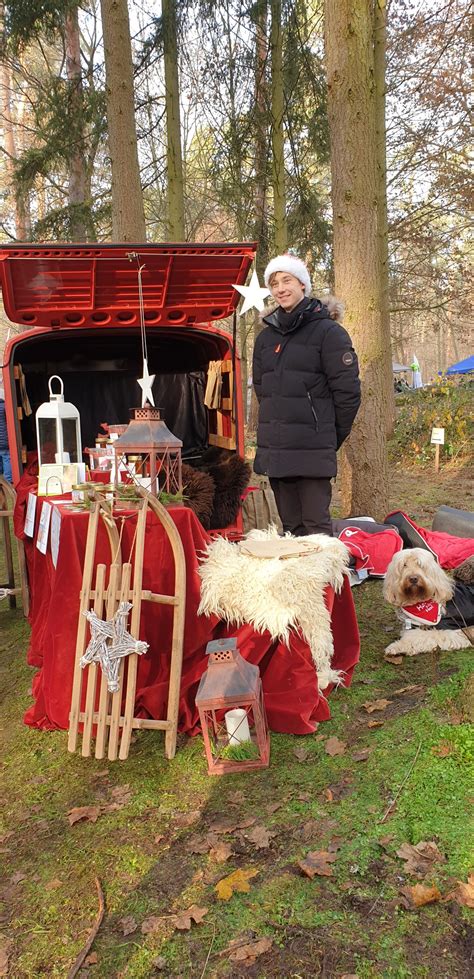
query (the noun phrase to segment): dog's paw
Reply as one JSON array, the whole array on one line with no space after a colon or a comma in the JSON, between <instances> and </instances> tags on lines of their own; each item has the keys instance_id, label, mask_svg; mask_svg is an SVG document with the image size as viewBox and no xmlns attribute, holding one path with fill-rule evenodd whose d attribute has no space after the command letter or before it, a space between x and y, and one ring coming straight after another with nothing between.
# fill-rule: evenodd
<instances>
[{"instance_id":1,"label":"dog's paw","mask_svg":"<svg viewBox=\"0 0 474 979\"><path fill-rule=\"evenodd\" d=\"M394 656L405 655L406 651L403 644L402 640L398 639L387 646L383 655L387 658Z\"/></svg>"}]
</instances>

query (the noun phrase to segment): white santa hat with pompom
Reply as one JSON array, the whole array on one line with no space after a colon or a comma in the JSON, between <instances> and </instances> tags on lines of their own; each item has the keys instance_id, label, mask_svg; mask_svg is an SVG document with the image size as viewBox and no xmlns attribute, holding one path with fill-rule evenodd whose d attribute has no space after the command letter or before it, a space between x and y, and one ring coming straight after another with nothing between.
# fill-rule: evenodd
<instances>
[{"instance_id":1,"label":"white santa hat with pompom","mask_svg":"<svg viewBox=\"0 0 474 979\"><path fill-rule=\"evenodd\" d=\"M311 295L311 279L307 268L303 261L294 255L289 254L285 254L276 257L271 260L266 267L264 274L264 283L268 289L271 276L278 272L286 272L297 278L304 286L305 297Z\"/></svg>"}]
</instances>

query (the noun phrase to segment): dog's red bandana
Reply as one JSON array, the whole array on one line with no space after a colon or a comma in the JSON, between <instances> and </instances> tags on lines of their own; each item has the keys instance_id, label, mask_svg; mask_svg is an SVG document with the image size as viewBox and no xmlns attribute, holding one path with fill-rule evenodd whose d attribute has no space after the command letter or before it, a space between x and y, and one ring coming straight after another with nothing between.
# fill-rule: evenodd
<instances>
[{"instance_id":1,"label":"dog's red bandana","mask_svg":"<svg viewBox=\"0 0 474 979\"><path fill-rule=\"evenodd\" d=\"M411 606L404 606L402 610L404 614L408 619L421 625L425 624L427 625L434 626L438 624L442 615L442 611L441 606L436 602L431 600L429 601L423 601Z\"/></svg>"}]
</instances>

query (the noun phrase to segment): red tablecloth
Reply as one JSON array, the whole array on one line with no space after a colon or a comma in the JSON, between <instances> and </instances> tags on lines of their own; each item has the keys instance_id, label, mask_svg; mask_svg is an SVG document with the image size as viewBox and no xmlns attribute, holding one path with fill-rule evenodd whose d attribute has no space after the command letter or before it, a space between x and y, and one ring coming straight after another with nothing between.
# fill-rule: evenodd
<instances>
[{"instance_id":1,"label":"red tablecloth","mask_svg":"<svg viewBox=\"0 0 474 979\"><path fill-rule=\"evenodd\" d=\"M268 633L258 634L248 625L236 630L215 619L197 615L200 592L198 559L209 538L192 511L183 507L175 507L170 513L180 533L186 557L187 587L183 666L179 720L179 730L192 734L198 730L198 717L194 700L200 677L206 666L205 647L209 640L237 634L240 652L250 661L260 666L270 729L275 731L304 734L313 732L317 723L330 717L328 701L320 695L309 646L295 634L288 647L271 639ZM16 532L24 539L31 589L31 636L27 662L39 668L33 683L34 704L25 715L26 724L44 729L67 728L71 693L82 570L88 518L86 513L62 508L60 544L57 566L54 570L49 546L45 556L35 547L41 500L37 502L35 538L24 538L23 529L28 490L33 488L35 482L26 480L19 488L15 519ZM140 637L149 643L148 654L139 657L136 709L136 715L163 718L166 712L172 608L143 601ZM340 595L327 588L327 602L331 611L335 652L332 666L345 671L347 686L359 657L359 636L351 591L347 581ZM162 593L172 593L174 584L171 549L164 531L152 512L147 517L143 588ZM128 560L136 524L136 513L125 519L122 534L122 558ZM102 525L98 533L97 563L110 561L107 535Z\"/></svg>"}]
</instances>

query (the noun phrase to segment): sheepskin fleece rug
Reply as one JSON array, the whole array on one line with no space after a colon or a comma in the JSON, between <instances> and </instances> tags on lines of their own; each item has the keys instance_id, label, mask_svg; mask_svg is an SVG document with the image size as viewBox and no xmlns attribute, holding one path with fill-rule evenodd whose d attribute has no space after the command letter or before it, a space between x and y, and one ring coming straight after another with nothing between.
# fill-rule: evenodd
<instances>
[{"instance_id":1,"label":"sheepskin fleece rug","mask_svg":"<svg viewBox=\"0 0 474 979\"><path fill-rule=\"evenodd\" d=\"M302 557L261 559L243 554L238 545L220 537L209 544L199 570L202 583L199 614L216 615L231 625L251 624L257 632L269 631L273 639L288 643L290 629L296 630L310 646L317 673L319 687L322 691L331 683L340 683L343 677L342 673L331 668L333 645L330 617L324 598L325 587L330 584L337 593L342 588L345 568L349 560L349 552L341 541L320 534L307 536L303 540L318 542L319 550ZM247 539L262 540L278 537L277 529L273 526L265 530L253 530L247 535Z\"/></svg>"}]
</instances>

